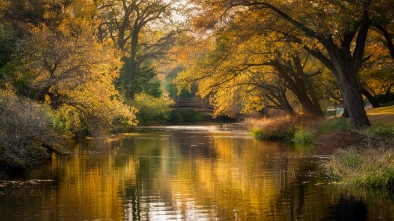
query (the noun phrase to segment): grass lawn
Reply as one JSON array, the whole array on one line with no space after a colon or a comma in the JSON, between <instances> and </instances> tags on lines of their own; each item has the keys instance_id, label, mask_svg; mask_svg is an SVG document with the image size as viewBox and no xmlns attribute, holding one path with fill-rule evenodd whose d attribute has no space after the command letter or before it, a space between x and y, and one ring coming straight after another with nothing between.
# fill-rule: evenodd
<instances>
[{"instance_id":1,"label":"grass lawn","mask_svg":"<svg viewBox=\"0 0 394 221\"><path fill-rule=\"evenodd\" d=\"M390 124L394 125L394 105L385 107L377 108L372 108L367 110L367 114L372 124L377 123L381 123Z\"/></svg>"}]
</instances>

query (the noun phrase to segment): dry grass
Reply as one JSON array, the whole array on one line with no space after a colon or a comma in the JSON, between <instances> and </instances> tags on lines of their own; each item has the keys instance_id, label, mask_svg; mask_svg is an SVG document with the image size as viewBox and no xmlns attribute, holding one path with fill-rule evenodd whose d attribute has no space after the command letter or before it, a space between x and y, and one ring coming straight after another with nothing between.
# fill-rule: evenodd
<instances>
[{"instance_id":1,"label":"dry grass","mask_svg":"<svg viewBox=\"0 0 394 221\"><path fill-rule=\"evenodd\" d=\"M253 135L258 139L267 140L278 140L288 142L292 142L311 143L313 135L315 130L313 125L320 121L320 118L313 117L301 115L288 115L286 116L276 117L257 119L246 119L245 124L248 129L251 130Z\"/></svg>"},{"instance_id":2,"label":"dry grass","mask_svg":"<svg viewBox=\"0 0 394 221\"><path fill-rule=\"evenodd\" d=\"M385 107L366 110L373 127L360 131L349 131L352 139L351 145L345 146L347 148L339 148L334 151L333 158L329 165L332 175L341 181L356 187L363 187L369 189L387 190L394 191L394 186L394 106Z\"/></svg>"},{"instance_id":3,"label":"dry grass","mask_svg":"<svg viewBox=\"0 0 394 221\"><path fill-rule=\"evenodd\" d=\"M258 119L250 118L245 119L245 125L246 125L248 129L253 130L264 128L275 128L291 126L300 125L298 126L312 127L317 122L321 122L322 118L308 116L302 115L287 115L285 116L275 117Z\"/></svg>"},{"instance_id":4,"label":"dry grass","mask_svg":"<svg viewBox=\"0 0 394 221\"><path fill-rule=\"evenodd\" d=\"M337 149L329 166L332 172L332 175L337 179L353 186L363 187L371 189L385 189L394 190L394 149L390 148L359 148L354 147L346 149Z\"/></svg>"}]
</instances>

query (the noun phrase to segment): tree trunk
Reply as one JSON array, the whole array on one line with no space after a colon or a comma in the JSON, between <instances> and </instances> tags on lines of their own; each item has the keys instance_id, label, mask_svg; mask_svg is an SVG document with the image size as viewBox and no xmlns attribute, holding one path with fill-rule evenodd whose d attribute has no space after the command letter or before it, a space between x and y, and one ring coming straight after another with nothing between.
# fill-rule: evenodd
<instances>
[{"instance_id":1,"label":"tree trunk","mask_svg":"<svg viewBox=\"0 0 394 221\"><path fill-rule=\"evenodd\" d=\"M272 62L279 75L283 80L286 88L293 92L301 104L303 108L304 113L308 115L323 116L324 114L322 110L318 101L314 102L309 96L310 95L311 97L315 96L314 91L307 78L307 75L304 73L302 64L301 63L301 59L296 55L294 55L291 61L286 62L280 58Z\"/></svg>"},{"instance_id":2,"label":"tree trunk","mask_svg":"<svg viewBox=\"0 0 394 221\"><path fill-rule=\"evenodd\" d=\"M348 111L350 119L353 124L356 128L363 128L371 126L365 110L357 78L358 72L362 65L366 39L369 27L369 18L364 16L362 25L358 30L358 32L354 30L345 34L340 47L335 44L332 35L320 40L328 52L329 58L318 51L317 52L311 51L312 54L323 63L326 67L330 69L334 75ZM351 49L351 43L357 33L358 33L356 39L356 45L352 54Z\"/></svg>"},{"instance_id":3,"label":"tree trunk","mask_svg":"<svg viewBox=\"0 0 394 221\"><path fill-rule=\"evenodd\" d=\"M304 112L309 115L324 116L324 114L319 103L314 90L311 83L308 78L308 75L304 72L304 68L301 61L300 57L297 55L295 55L291 58L295 68L294 76L293 78L294 84L293 91L302 105Z\"/></svg>"},{"instance_id":4,"label":"tree trunk","mask_svg":"<svg viewBox=\"0 0 394 221\"><path fill-rule=\"evenodd\" d=\"M337 82L341 82L338 85L345 103L347 109L349 114L349 117L353 123L353 125L357 128L362 128L370 126L370 123L366 113L360 91L359 90L358 83L355 78L356 77L348 76L347 80L341 80L343 79L338 80L337 78Z\"/></svg>"},{"instance_id":5,"label":"tree trunk","mask_svg":"<svg viewBox=\"0 0 394 221\"><path fill-rule=\"evenodd\" d=\"M315 105L308 96L307 94L296 94L296 95L302 106L303 110L304 113L308 115L321 116L325 115L324 114L320 106Z\"/></svg>"},{"instance_id":6,"label":"tree trunk","mask_svg":"<svg viewBox=\"0 0 394 221\"><path fill-rule=\"evenodd\" d=\"M290 103L287 98L286 93L282 93L281 96L280 105L281 103L282 109L283 110L290 113L294 113L294 109L291 107Z\"/></svg>"},{"instance_id":7,"label":"tree trunk","mask_svg":"<svg viewBox=\"0 0 394 221\"><path fill-rule=\"evenodd\" d=\"M349 113L347 108L345 105L344 110L344 111L342 115L343 118L349 118Z\"/></svg>"}]
</instances>

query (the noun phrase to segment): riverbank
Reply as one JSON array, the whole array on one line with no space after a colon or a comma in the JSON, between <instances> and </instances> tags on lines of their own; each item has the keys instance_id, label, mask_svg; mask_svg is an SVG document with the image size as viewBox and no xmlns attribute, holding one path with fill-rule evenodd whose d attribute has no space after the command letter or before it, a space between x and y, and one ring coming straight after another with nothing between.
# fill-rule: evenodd
<instances>
[{"instance_id":1,"label":"riverbank","mask_svg":"<svg viewBox=\"0 0 394 221\"><path fill-rule=\"evenodd\" d=\"M254 135L257 139L282 140L286 142L303 143L308 143L316 145L315 153L333 156L331 160L327 165L328 174L333 180L353 186L362 187L370 189L389 190L394 190L394 106L390 106L380 108L368 109L367 114L373 126L362 130L353 129L347 119L339 118L328 118L324 119L299 116L293 117L284 117L280 118L246 122L252 130Z\"/></svg>"},{"instance_id":2,"label":"riverbank","mask_svg":"<svg viewBox=\"0 0 394 221\"><path fill-rule=\"evenodd\" d=\"M394 106L384 107L366 110L372 124L371 128L359 132L352 137L354 141L351 145L346 148L336 149L328 166L328 168L333 179L341 182L347 185L369 189L394 191Z\"/></svg>"}]
</instances>

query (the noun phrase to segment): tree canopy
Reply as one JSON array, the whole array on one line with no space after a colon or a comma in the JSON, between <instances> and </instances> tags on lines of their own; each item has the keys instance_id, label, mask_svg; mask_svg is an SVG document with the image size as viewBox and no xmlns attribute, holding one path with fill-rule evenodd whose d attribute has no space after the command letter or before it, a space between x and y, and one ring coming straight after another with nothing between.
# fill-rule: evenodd
<instances>
[{"instance_id":1,"label":"tree canopy","mask_svg":"<svg viewBox=\"0 0 394 221\"><path fill-rule=\"evenodd\" d=\"M259 1L237 0L225 1L221 0L207 1L192 0L199 15L194 20L194 25L197 29L207 31L219 39L226 35L228 43L224 51L236 50L252 36L258 36L257 44L266 44L267 49L261 50L259 54L275 54L276 58L270 60L276 63L275 68L279 75L286 77L290 71L291 66L300 77L301 69L299 64L306 64L305 61L311 61L324 65L332 74L340 91L344 102L349 112L350 118L354 125L359 128L371 125L365 112L360 89L362 85L359 78L364 64L372 56L366 53L367 47L374 42L369 31L373 26L381 36L390 51L391 37L386 37L384 29L379 29L380 26L390 27L393 15L392 10L382 8L388 1L343 1L329 0L312 3L303 1ZM245 60L225 55L219 59L208 62L214 68L222 67L227 62L231 64L232 69L222 70L226 77L221 76L210 80L220 84L234 78L236 73L250 71L250 66L247 70L238 63ZM305 82L309 93L308 98L317 106L317 100L313 93L311 83ZM314 59L307 59L301 62L296 61L300 53L314 57ZM304 78L309 80L314 73L307 73ZM217 41L215 50L221 47L222 41ZM242 56L248 53L237 51L236 56ZM290 87L292 89L293 94L296 88ZM382 15L382 10L388 14ZM316 74L322 70L315 70ZM266 60L265 64L270 61Z\"/></svg>"},{"instance_id":2,"label":"tree canopy","mask_svg":"<svg viewBox=\"0 0 394 221\"><path fill-rule=\"evenodd\" d=\"M390 100L393 93L394 28L393 24L394 10L387 6L391 0L357 0L353 1L325 0L314 2L301 1L257 0L191 0L187 1L175 0L52 0L29 0L15 1L1 0L0 5L0 75L1 87L6 90L12 88L18 95L48 105L58 118L64 121L63 127L68 128L72 125L89 128L90 133L98 134L115 129L115 123L136 125L135 109L123 103L135 103L134 99L142 97L153 100L168 101L165 95L174 93L176 83L178 93L187 88L194 94L210 101L215 106L216 115L224 114L232 116L274 108L288 112L322 116L328 103L335 104L344 103L354 126L362 128L370 125L364 106L364 100L368 99L375 108ZM64 123L67 115L69 119L68 126Z\"/></svg>"}]
</instances>

